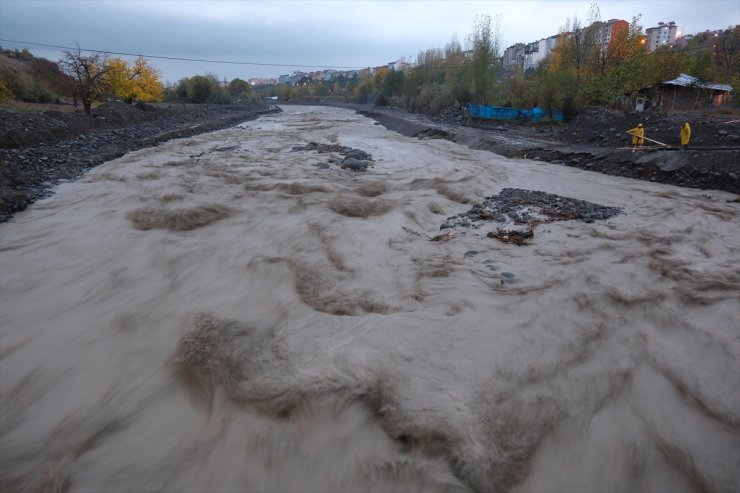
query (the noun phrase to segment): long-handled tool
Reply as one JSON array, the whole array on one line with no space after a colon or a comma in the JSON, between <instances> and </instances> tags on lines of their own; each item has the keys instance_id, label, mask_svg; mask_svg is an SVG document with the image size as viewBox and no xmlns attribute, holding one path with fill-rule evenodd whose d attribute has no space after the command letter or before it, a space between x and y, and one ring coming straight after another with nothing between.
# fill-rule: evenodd
<instances>
[{"instance_id":1,"label":"long-handled tool","mask_svg":"<svg viewBox=\"0 0 740 493\"><path fill-rule=\"evenodd\" d=\"M669 145L652 139L646 137L642 137L636 136L638 137L648 141L656 143L663 146L669 147ZM635 136L635 134L629 132L629 131L625 132L630 135Z\"/></svg>"}]
</instances>

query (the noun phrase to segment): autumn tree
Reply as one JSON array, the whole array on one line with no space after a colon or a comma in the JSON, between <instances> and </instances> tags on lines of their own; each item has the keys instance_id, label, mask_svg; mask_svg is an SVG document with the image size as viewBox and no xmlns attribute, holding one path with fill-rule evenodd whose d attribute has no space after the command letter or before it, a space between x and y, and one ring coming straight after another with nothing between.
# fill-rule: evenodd
<instances>
[{"instance_id":1,"label":"autumn tree","mask_svg":"<svg viewBox=\"0 0 740 493\"><path fill-rule=\"evenodd\" d=\"M651 75L649 65L649 60L640 15L632 18L627 30L618 32L609 45L608 49L611 56L610 63L607 67L606 74L611 83L613 95L627 95L636 93L639 89L649 86L651 82Z\"/></svg>"},{"instance_id":2,"label":"autumn tree","mask_svg":"<svg viewBox=\"0 0 740 493\"><path fill-rule=\"evenodd\" d=\"M164 89L159 71L148 63L144 57L139 56L131 66L124 60L120 58L113 58L108 61L107 85L112 95L128 102L136 101L149 102L163 100Z\"/></svg>"},{"instance_id":3,"label":"autumn tree","mask_svg":"<svg viewBox=\"0 0 740 493\"><path fill-rule=\"evenodd\" d=\"M91 113L92 102L96 100L105 92L106 84L106 78L109 68L107 55L103 53L94 53L90 55L83 55L79 45L76 51L64 51L64 57L60 60L59 64L62 71L74 78L76 82L75 95L81 97L85 113L89 116Z\"/></svg>"},{"instance_id":4,"label":"autumn tree","mask_svg":"<svg viewBox=\"0 0 740 493\"><path fill-rule=\"evenodd\" d=\"M354 89L354 94L355 100L359 103L364 104L368 102L374 91L374 85L372 76L367 75L360 78L357 85Z\"/></svg>"}]
</instances>

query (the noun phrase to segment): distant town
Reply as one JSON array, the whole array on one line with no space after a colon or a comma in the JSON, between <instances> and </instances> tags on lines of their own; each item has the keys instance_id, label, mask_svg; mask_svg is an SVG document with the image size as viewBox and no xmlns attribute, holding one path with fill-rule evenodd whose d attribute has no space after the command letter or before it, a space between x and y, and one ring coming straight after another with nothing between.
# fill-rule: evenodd
<instances>
[{"instance_id":1,"label":"distant town","mask_svg":"<svg viewBox=\"0 0 740 493\"><path fill-rule=\"evenodd\" d=\"M280 84L289 85L298 85L308 82L332 82L336 80L358 78L373 74L382 68L392 71L414 68L417 63L402 59L379 66L356 70L338 70L330 69L307 72L298 70L290 74L281 75L277 78L252 78L247 81L253 86L274 85ZM515 43L504 50L501 63L504 70L521 69L525 72L535 69L570 33L560 33L528 43ZM649 53L660 47L669 47L684 48L696 35L681 33L675 20L668 22L659 22L657 26L646 28L644 42ZM592 24L597 34L595 41L601 51L605 51L612 40L616 38L618 33L629 29L629 22L621 19L612 19L604 22L600 21ZM704 36L721 34L722 30L712 31L708 30L702 33ZM472 50L463 52L466 57L472 56Z\"/></svg>"}]
</instances>

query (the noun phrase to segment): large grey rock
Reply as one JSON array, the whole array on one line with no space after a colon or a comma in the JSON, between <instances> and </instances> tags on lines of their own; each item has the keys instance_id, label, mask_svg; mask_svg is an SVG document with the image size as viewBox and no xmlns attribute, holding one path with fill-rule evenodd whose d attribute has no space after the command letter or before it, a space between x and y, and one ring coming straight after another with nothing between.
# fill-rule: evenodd
<instances>
[{"instance_id":1,"label":"large grey rock","mask_svg":"<svg viewBox=\"0 0 740 493\"><path fill-rule=\"evenodd\" d=\"M362 160L354 158L347 158L342 161L341 167L350 169L354 171L363 172L367 171L367 163Z\"/></svg>"},{"instance_id":2,"label":"large grey rock","mask_svg":"<svg viewBox=\"0 0 740 493\"><path fill-rule=\"evenodd\" d=\"M347 153L345 157L348 158L352 158L360 160L364 160L371 159L371 156L367 153L366 152L359 149L352 149L351 151Z\"/></svg>"},{"instance_id":3,"label":"large grey rock","mask_svg":"<svg viewBox=\"0 0 740 493\"><path fill-rule=\"evenodd\" d=\"M663 171L669 172L683 168L688 162L688 156L685 152L679 151L661 151L656 152L650 152L646 153L634 161L636 164L645 165L654 164Z\"/></svg>"}]
</instances>

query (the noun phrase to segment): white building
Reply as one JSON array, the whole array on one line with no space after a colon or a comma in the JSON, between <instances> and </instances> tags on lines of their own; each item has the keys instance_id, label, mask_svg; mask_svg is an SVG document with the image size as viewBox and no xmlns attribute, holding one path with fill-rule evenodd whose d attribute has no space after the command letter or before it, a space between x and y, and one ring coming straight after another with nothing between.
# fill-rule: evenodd
<instances>
[{"instance_id":1,"label":"white building","mask_svg":"<svg viewBox=\"0 0 740 493\"><path fill-rule=\"evenodd\" d=\"M676 39L678 27L674 21L666 23L664 22L659 22L657 27L652 27L645 30L647 38L647 51L651 52L661 46L667 46L672 44Z\"/></svg>"},{"instance_id":2,"label":"white building","mask_svg":"<svg viewBox=\"0 0 740 493\"><path fill-rule=\"evenodd\" d=\"M525 71L536 68L557 46L559 35L555 35L527 44L524 49L523 62L523 68Z\"/></svg>"},{"instance_id":3,"label":"white building","mask_svg":"<svg viewBox=\"0 0 740 493\"><path fill-rule=\"evenodd\" d=\"M536 68L545 58L552 49L548 50L548 38L544 38L528 44L525 49L523 67L525 71L527 70Z\"/></svg>"}]
</instances>

